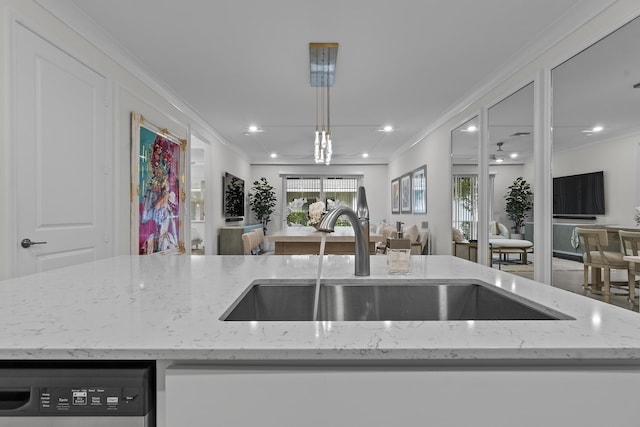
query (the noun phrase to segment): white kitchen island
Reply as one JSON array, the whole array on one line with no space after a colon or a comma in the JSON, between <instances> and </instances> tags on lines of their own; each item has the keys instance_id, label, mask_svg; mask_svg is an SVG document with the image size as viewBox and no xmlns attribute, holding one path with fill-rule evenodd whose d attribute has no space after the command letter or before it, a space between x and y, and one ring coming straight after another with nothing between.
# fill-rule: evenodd
<instances>
[{"instance_id":1,"label":"white kitchen island","mask_svg":"<svg viewBox=\"0 0 640 427\"><path fill-rule=\"evenodd\" d=\"M568 315L574 320L507 321L225 322L219 319L254 279L303 278L314 279L318 256L295 256L123 256L0 282L0 359L85 360L158 360L158 425L247 425L255 421L263 425L385 425L402 419L402 425L474 425L478 426L537 425L638 425L640 418L635 408L640 384L640 314L449 256L412 256L411 277L448 281L474 278ZM326 256L323 278L369 280L354 276L354 256ZM398 281L408 277L387 274L385 256L371 256L371 277Z\"/></svg>"}]
</instances>

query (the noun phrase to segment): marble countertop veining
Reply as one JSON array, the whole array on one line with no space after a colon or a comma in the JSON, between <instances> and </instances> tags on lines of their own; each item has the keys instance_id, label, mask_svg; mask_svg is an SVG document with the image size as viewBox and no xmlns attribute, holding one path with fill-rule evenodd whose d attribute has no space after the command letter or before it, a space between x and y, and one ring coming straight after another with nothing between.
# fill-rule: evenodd
<instances>
[{"instance_id":1,"label":"marble countertop veining","mask_svg":"<svg viewBox=\"0 0 640 427\"><path fill-rule=\"evenodd\" d=\"M294 256L121 256L0 282L0 359L124 359L191 360L262 360L405 361L423 362L467 360L581 360L640 361L640 314L449 256L412 257L411 278L450 279L476 278L572 316L576 320L517 321L305 322L225 322L218 319L255 278L315 278L318 257L311 255ZM323 277L365 279L354 276L354 256L336 256L325 257ZM406 276L387 275L384 256L371 256L371 277L404 280Z\"/></svg>"}]
</instances>

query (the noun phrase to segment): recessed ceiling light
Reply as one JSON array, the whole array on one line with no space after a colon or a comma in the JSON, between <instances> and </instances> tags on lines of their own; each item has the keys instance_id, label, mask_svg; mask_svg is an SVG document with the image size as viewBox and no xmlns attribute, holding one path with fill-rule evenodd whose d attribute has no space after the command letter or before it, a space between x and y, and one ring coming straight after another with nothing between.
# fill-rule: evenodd
<instances>
[{"instance_id":1,"label":"recessed ceiling light","mask_svg":"<svg viewBox=\"0 0 640 427\"><path fill-rule=\"evenodd\" d=\"M511 153L510 156L513 160L514 159L518 157L518 153Z\"/></svg>"},{"instance_id":2,"label":"recessed ceiling light","mask_svg":"<svg viewBox=\"0 0 640 427\"><path fill-rule=\"evenodd\" d=\"M369 156L369 154L367 153L363 153L362 156L364 158L368 158Z\"/></svg>"},{"instance_id":3,"label":"recessed ceiling light","mask_svg":"<svg viewBox=\"0 0 640 427\"><path fill-rule=\"evenodd\" d=\"M390 125L386 125L385 127L384 125L383 131L387 132L391 132L393 131L393 127Z\"/></svg>"},{"instance_id":4,"label":"recessed ceiling light","mask_svg":"<svg viewBox=\"0 0 640 427\"><path fill-rule=\"evenodd\" d=\"M496 162L499 163L501 163L505 160L501 157L497 157L499 158L496 158Z\"/></svg>"},{"instance_id":5,"label":"recessed ceiling light","mask_svg":"<svg viewBox=\"0 0 640 427\"><path fill-rule=\"evenodd\" d=\"M478 130L477 126L473 125L469 125L467 128L463 129L460 130L463 132L476 132Z\"/></svg>"},{"instance_id":6,"label":"recessed ceiling light","mask_svg":"<svg viewBox=\"0 0 640 427\"><path fill-rule=\"evenodd\" d=\"M275 158L277 157L277 153L271 153L270 156L271 158Z\"/></svg>"},{"instance_id":7,"label":"recessed ceiling light","mask_svg":"<svg viewBox=\"0 0 640 427\"><path fill-rule=\"evenodd\" d=\"M582 130L581 133L590 134L600 132L604 129L603 126L597 125L599 126L595 126L592 128Z\"/></svg>"},{"instance_id":8,"label":"recessed ceiling light","mask_svg":"<svg viewBox=\"0 0 640 427\"><path fill-rule=\"evenodd\" d=\"M259 128L259 127L255 125L250 125L252 126L249 126L247 130L248 130L249 133L259 133L263 132L263 130Z\"/></svg>"}]
</instances>

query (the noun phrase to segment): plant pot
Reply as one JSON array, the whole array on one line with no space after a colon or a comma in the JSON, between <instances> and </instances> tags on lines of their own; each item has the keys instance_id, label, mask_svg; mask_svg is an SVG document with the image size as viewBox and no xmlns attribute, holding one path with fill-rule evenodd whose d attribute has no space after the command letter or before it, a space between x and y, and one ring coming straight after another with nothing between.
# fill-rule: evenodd
<instances>
[{"instance_id":1,"label":"plant pot","mask_svg":"<svg viewBox=\"0 0 640 427\"><path fill-rule=\"evenodd\" d=\"M524 235L520 233L512 233L510 236L511 239L522 240L524 240Z\"/></svg>"}]
</instances>

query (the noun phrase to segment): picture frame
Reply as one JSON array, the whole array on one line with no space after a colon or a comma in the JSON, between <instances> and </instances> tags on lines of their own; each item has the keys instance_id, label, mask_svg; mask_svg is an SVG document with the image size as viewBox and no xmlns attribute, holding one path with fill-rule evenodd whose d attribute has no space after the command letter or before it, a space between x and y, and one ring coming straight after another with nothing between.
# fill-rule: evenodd
<instances>
[{"instance_id":1,"label":"picture frame","mask_svg":"<svg viewBox=\"0 0 640 427\"><path fill-rule=\"evenodd\" d=\"M186 200L185 181L187 140L176 135L148 121L142 115L131 112L131 130L132 134L131 155L131 253L140 255L185 253L185 236Z\"/></svg>"},{"instance_id":2,"label":"picture frame","mask_svg":"<svg viewBox=\"0 0 640 427\"><path fill-rule=\"evenodd\" d=\"M391 212L394 214L400 214L400 177L391 180Z\"/></svg>"},{"instance_id":3,"label":"picture frame","mask_svg":"<svg viewBox=\"0 0 640 427\"><path fill-rule=\"evenodd\" d=\"M411 173L407 173L400 178L400 213L411 213L411 179L412 177Z\"/></svg>"},{"instance_id":4,"label":"picture frame","mask_svg":"<svg viewBox=\"0 0 640 427\"><path fill-rule=\"evenodd\" d=\"M426 195L426 164L412 171L412 210L414 214L424 214L427 212Z\"/></svg>"}]
</instances>

